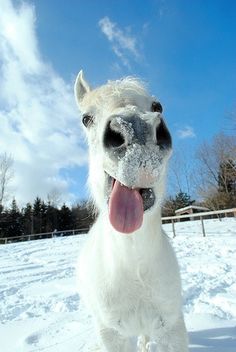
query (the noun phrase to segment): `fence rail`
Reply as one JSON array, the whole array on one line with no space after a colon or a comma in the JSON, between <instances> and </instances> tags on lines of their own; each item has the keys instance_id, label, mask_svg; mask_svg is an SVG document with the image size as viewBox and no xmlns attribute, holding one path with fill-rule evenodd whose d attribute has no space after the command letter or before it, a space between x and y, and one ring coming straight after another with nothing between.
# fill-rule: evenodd
<instances>
[{"instance_id":1,"label":"fence rail","mask_svg":"<svg viewBox=\"0 0 236 352\"><path fill-rule=\"evenodd\" d=\"M232 214L233 217L236 217L236 208L232 208L230 209L213 211L205 212L201 212L197 213L174 216L166 217L162 217L162 224L167 223L172 223L172 227L173 237L176 237L176 232L175 223L181 221L182 219L187 220L193 220L198 219L201 221L201 225L203 237L206 237L206 233L204 223L204 217L206 221L206 219L209 219L215 217L221 218L222 214L223 215L227 218L227 214Z\"/></svg>"},{"instance_id":2,"label":"fence rail","mask_svg":"<svg viewBox=\"0 0 236 352\"><path fill-rule=\"evenodd\" d=\"M166 217L162 217L162 221L175 219L188 218L193 218L202 216L203 217L209 217L216 215L229 214L233 214L233 216L236 216L236 208L232 208L230 209L220 210L204 212L195 213L191 214L192 213L188 214L175 216Z\"/></svg>"},{"instance_id":3,"label":"fence rail","mask_svg":"<svg viewBox=\"0 0 236 352\"><path fill-rule=\"evenodd\" d=\"M210 219L214 216L219 216L224 215L225 217L230 214L236 218L236 208L232 208L230 209L223 210L204 212L190 214L174 216L166 217L162 217L162 223L172 223L172 227L173 237L176 237L176 232L175 223L181 221L181 219L193 220L196 218L201 220L202 233L205 238L206 234L204 223L204 218ZM47 238L51 238L55 237L68 236L86 233L89 231L89 228L80 228L82 229L77 229L61 231L57 231L35 234L23 235L19 236L9 237L0 238L0 244L4 244L21 241L26 241Z\"/></svg>"},{"instance_id":4,"label":"fence rail","mask_svg":"<svg viewBox=\"0 0 236 352\"><path fill-rule=\"evenodd\" d=\"M43 233L35 234L23 235L19 236L9 237L0 238L0 244L5 244L14 242L27 241L46 238L60 237L65 236L69 236L87 233L89 230L89 228L80 228L82 229L77 229L60 231L56 231Z\"/></svg>"}]
</instances>

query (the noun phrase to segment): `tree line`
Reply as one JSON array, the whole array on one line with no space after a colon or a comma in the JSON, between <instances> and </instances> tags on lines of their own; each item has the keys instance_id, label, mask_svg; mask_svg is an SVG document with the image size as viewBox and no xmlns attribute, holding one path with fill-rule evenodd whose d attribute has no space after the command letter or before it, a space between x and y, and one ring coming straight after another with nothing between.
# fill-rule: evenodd
<instances>
[{"instance_id":1,"label":"tree line","mask_svg":"<svg viewBox=\"0 0 236 352\"><path fill-rule=\"evenodd\" d=\"M57 231L62 231L74 229L86 229L90 227L95 218L94 212L89 204L84 201L72 207L68 207L65 203L60 207L55 206L49 202L45 203L41 198L37 197L32 204L27 202L26 206L20 209L19 208L15 199L14 198L9 208L5 208L0 205L0 237L2 238L41 233Z\"/></svg>"}]
</instances>

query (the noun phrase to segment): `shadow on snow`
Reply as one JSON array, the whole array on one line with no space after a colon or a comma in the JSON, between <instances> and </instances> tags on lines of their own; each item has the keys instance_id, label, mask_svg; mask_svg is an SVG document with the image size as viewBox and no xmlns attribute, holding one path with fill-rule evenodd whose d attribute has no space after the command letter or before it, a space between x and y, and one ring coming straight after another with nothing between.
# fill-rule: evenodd
<instances>
[{"instance_id":1,"label":"shadow on snow","mask_svg":"<svg viewBox=\"0 0 236 352\"><path fill-rule=\"evenodd\" d=\"M232 327L217 328L190 332L189 334L190 346L190 352L236 352L236 326Z\"/></svg>"}]
</instances>

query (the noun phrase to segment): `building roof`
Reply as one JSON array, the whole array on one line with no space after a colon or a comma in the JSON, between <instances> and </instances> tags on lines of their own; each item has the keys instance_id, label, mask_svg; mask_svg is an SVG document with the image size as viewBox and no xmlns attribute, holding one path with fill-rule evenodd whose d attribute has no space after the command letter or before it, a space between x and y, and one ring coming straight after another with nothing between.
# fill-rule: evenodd
<instances>
[{"instance_id":1,"label":"building roof","mask_svg":"<svg viewBox=\"0 0 236 352\"><path fill-rule=\"evenodd\" d=\"M211 210L209 208L201 206L193 205L192 205L182 208L176 210L175 213L180 213L178 212L186 211L192 209L200 210L205 211Z\"/></svg>"}]
</instances>

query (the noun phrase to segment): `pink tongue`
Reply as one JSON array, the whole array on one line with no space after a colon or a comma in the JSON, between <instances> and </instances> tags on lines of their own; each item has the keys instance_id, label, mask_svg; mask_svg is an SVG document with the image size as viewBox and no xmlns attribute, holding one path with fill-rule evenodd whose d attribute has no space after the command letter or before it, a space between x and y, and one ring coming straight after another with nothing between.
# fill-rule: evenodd
<instances>
[{"instance_id":1,"label":"pink tongue","mask_svg":"<svg viewBox=\"0 0 236 352\"><path fill-rule=\"evenodd\" d=\"M114 229L120 232L125 233L131 233L140 228L142 224L143 220L143 202L142 198L140 194L137 190L129 188L125 186L120 184L117 180L115 180L111 195L109 202L109 216L110 222Z\"/></svg>"}]
</instances>

